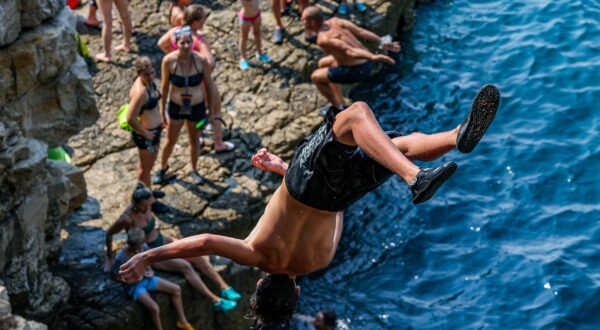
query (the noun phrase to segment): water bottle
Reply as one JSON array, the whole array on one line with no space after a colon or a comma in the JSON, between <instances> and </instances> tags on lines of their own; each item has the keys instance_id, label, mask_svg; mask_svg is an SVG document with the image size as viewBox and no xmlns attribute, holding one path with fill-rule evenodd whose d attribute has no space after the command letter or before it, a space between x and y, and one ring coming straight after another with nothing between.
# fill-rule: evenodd
<instances>
[{"instance_id":1,"label":"water bottle","mask_svg":"<svg viewBox=\"0 0 600 330\"><path fill-rule=\"evenodd\" d=\"M380 42L379 49L383 49L384 45L391 42L392 40L392 36L388 34L382 37Z\"/></svg>"},{"instance_id":2,"label":"water bottle","mask_svg":"<svg viewBox=\"0 0 600 330\"><path fill-rule=\"evenodd\" d=\"M154 145L153 147L152 141L147 140L146 139L145 144L149 153L153 154L155 150Z\"/></svg>"}]
</instances>

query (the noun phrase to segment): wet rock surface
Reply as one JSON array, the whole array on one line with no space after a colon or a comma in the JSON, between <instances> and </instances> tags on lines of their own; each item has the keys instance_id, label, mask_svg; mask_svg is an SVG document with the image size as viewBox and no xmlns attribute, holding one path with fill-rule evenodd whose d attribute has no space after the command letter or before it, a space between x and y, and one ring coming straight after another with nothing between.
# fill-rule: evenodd
<instances>
[{"instance_id":1,"label":"wet rock surface","mask_svg":"<svg viewBox=\"0 0 600 330\"><path fill-rule=\"evenodd\" d=\"M161 232L174 237L181 237L208 232L240 237L247 235L262 213L264 206L281 179L275 175L258 171L250 166L249 158L263 146L289 160L295 145L321 122L317 110L327 103L308 78L323 52L304 41L302 25L297 14L284 18L286 40L283 45L273 45L270 40L275 24L267 1L261 1L263 46L275 62L266 65L252 59L252 69L243 72L238 69L239 54L237 48L240 2L231 0L193 1L204 5L211 12L203 31L211 44L217 64L213 76L221 94L223 116L226 123L226 139L236 144L236 150L226 154L214 154L211 134L204 133L204 144L198 164L199 173L208 180L206 184L195 186L189 177L189 145L184 127L170 162L170 171L176 175L175 180L163 186L154 186L167 194L162 201L170 207L170 212L158 216ZM158 74L162 55L156 44L159 37L168 30L168 1L164 2L157 14L155 2L131 0L130 8L136 30L131 54L113 53L113 64L87 62L100 115L96 123L67 140L75 151L74 162L84 170L83 179L67 173L70 182L87 182L88 197L81 208L71 215L62 227L50 226L44 230L51 238L47 254L52 257L53 278L63 282L65 287L55 284L52 292L61 291L64 302L49 320L52 329L122 329L151 328L148 316L142 307L127 300L118 284L108 279L101 269L104 259L104 233L126 206L136 181L138 156L129 133L119 129L116 120L117 109L128 100L128 92L134 77L132 65L136 55L147 55L153 59ZM208 300L190 288L181 276L164 273L158 273L183 287L187 317L196 328L233 329L248 328L250 321L246 317L249 297L261 272L249 267L242 267L220 258L212 258L225 280L244 295L236 311L225 313L214 313ZM394 31L400 20L407 22L413 17L414 0L367 0L369 10L367 14L350 13L353 21L381 34ZM99 32L85 27L79 19L78 29L92 56L100 51L101 40ZM160 305L164 328L174 328L174 312L167 296L159 293L156 298ZM56 93L69 93L74 89L89 92L88 86L72 83L62 75L68 88L56 89ZM85 126L92 117L79 118L70 112L63 122ZM317 1L327 16L333 14L337 7L336 1ZM118 20L115 19L113 44L119 44L122 37ZM23 128L42 139L52 139L31 125ZM82 77L81 62L76 59L76 65L69 67L74 77ZM69 99L79 107L87 107L88 99ZM84 199L79 195L70 199L69 205L80 205ZM53 125L62 122L51 113L47 119ZM7 90L11 93L18 93L18 80ZM68 131L52 141L61 141L73 134ZM48 195L61 195L58 185ZM211 281L204 279L213 292L218 292ZM251 37L248 54L255 53ZM122 241L122 235L116 238L115 249ZM11 32L0 31L9 40ZM48 75L35 71L31 76ZM58 255L62 240L62 254Z\"/></svg>"}]
</instances>

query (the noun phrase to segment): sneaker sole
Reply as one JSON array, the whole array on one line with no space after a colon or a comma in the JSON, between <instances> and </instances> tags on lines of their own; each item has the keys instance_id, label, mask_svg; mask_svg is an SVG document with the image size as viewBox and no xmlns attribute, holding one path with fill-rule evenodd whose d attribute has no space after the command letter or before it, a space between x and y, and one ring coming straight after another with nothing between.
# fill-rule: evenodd
<instances>
[{"instance_id":1,"label":"sneaker sole","mask_svg":"<svg viewBox=\"0 0 600 330\"><path fill-rule=\"evenodd\" d=\"M455 172L457 168L457 164L453 162L450 162L444 165L443 164L443 169L439 172L437 176L432 179L426 187L420 194L415 196L412 201L415 205L422 203L430 199L442 184L450 178Z\"/></svg>"},{"instance_id":2,"label":"sneaker sole","mask_svg":"<svg viewBox=\"0 0 600 330\"><path fill-rule=\"evenodd\" d=\"M473 102L466 121L467 125L465 128L461 127L459 135L457 138L457 149L463 153L469 153L474 149L487 130L494 118L500 103L500 92L494 85L487 85L480 89Z\"/></svg>"}]
</instances>

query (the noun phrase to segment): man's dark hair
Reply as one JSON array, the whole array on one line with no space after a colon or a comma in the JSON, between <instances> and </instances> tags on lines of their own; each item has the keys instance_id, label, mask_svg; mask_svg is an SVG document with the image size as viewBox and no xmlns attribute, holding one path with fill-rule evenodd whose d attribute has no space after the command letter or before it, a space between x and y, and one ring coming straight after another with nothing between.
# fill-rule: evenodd
<instances>
[{"instance_id":1,"label":"man's dark hair","mask_svg":"<svg viewBox=\"0 0 600 330\"><path fill-rule=\"evenodd\" d=\"M268 274L257 287L250 301L252 311L256 317L254 324L251 329L255 330L278 329L288 329L290 321L297 303L298 297L294 280L285 274Z\"/></svg>"}]
</instances>

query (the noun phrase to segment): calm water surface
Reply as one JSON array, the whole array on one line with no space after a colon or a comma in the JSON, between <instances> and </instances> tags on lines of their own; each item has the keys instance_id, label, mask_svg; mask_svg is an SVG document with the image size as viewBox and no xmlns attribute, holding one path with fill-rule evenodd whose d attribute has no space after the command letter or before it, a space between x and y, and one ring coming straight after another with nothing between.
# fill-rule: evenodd
<instances>
[{"instance_id":1,"label":"calm water surface","mask_svg":"<svg viewBox=\"0 0 600 330\"><path fill-rule=\"evenodd\" d=\"M457 173L429 202L417 207L410 205L407 186L395 177L346 211L345 231L335 259L329 268L301 280L302 294L299 311L309 315L322 308L334 308L350 329L600 329L600 71L600 0L581 1L500 1L454 0L419 7L417 25L403 43L404 50L397 66L380 75L354 93L353 98L369 101L385 129L429 132L452 128L459 124L478 88L485 83L495 83L502 91L502 104L496 119L481 144L469 156L452 151L436 163L452 160L460 164Z\"/></svg>"}]
</instances>

